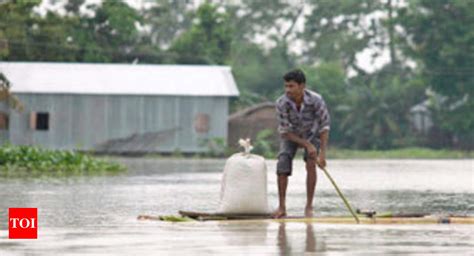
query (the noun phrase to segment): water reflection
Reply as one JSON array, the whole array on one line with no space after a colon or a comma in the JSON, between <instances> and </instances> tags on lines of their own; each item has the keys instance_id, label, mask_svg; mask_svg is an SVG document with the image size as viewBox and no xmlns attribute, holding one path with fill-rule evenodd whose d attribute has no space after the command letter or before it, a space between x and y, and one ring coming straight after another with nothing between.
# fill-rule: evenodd
<instances>
[{"instance_id":1,"label":"water reflection","mask_svg":"<svg viewBox=\"0 0 474 256\"><path fill-rule=\"evenodd\" d=\"M316 241L315 234L313 230L313 224L308 224L310 223L306 224L306 245L305 252L316 252Z\"/></svg>"},{"instance_id":2,"label":"water reflection","mask_svg":"<svg viewBox=\"0 0 474 256\"><path fill-rule=\"evenodd\" d=\"M237 223L222 222L217 224L221 234L226 241L226 244L233 246L262 246L266 245L269 222L258 222L241 224Z\"/></svg>"},{"instance_id":3,"label":"water reflection","mask_svg":"<svg viewBox=\"0 0 474 256\"><path fill-rule=\"evenodd\" d=\"M277 243L279 250L279 255L289 255L293 253L298 252L305 253L305 255L314 253L318 251L320 252L325 251L325 245L323 242L317 243L316 236L314 229L314 224L310 223L305 223L304 233L303 233L301 229L293 229L287 232L287 223L283 222L279 224L276 244ZM295 242L290 238L294 238L296 235L297 241ZM301 237L302 232L304 235L304 238ZM301 244L301 241L304 241L304 244Z\"/></svg>"},{"instance_id":4,"label":"water reflection","mask_svg":"<svg viewBox=\"0 0 474 256\"><path fill-rule=\"evenodd\" d=\"M292 250L291 248L291 244L288 240L286 229L286 225L285 223L281 223L279 224L277 240L277 244L279 248L279 254L281 255L285 255L289 254Z\"/></svg>"}]
</instances>

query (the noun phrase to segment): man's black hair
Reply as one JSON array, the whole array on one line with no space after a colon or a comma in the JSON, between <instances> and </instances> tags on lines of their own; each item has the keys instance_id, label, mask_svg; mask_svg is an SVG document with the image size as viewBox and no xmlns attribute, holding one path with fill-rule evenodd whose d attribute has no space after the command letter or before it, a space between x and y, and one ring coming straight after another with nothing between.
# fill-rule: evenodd
<instances>
[{"instance_id":1,"label":"man's black hair","mask_svg":"<svg viewBox=\"0 0 474 256\"><path fill-rule=\"evenodd\" d=\"M301 84L306 82L306 80L304 72L300 69L295 69L290 71L283 76L283 79L287 82L291 81L295 81L296 83Z\"/></svg>"}]
</instances>

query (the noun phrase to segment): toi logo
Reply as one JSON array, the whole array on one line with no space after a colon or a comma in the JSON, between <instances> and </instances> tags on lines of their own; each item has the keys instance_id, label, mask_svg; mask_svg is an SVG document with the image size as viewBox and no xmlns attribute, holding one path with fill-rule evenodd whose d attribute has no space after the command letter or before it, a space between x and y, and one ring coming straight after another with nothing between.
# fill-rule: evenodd
<instances>
[{"instance_id":1,"label":"toi logo","mask_svg":"<svg viewBox=\"0 0 474 256\"><path fill-rule=\"evenodd\" d=\"M9 208L9 239L37 239L37 230L38 226L37 217L37 208Z\"/></svg>"}]
</instances>

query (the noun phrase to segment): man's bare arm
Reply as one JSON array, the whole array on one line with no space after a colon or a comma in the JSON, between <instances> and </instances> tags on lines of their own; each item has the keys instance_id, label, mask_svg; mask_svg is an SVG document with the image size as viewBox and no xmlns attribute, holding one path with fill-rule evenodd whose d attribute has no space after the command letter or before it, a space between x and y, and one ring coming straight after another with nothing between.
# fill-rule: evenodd
<instances>
[{"instance_id":1,"label":"man's bare arm","mask_svg":"<svg viewBox=\"0 0 474 256\"><path fill-rule=\"evenodd\" d=\"M308 156L309 160L313 160L316 161L317 153L315 146L308 141L291 132L287 132L281 135L285 139L292 141L305 148L308 154Z\"/></svg>"},{"instance_id":2,"label":"man's bare arm","mask_svg":"<svg viewBox=\"0 0 474 256\"><path fill-rule=\"evenodd\" d=\"M294 133L290 132L286 132L281 135L283 139L289 140L294 142L298 144L298 145L302 147L307 148L308 144L311 144L308 141L300 137Z\"/></svg>"},{"instance_id":3,"label":"man's bare arm","mask_svg":"<svg viewBox=\"0 0 474 256\"><path fill-rule=\"evenodd\" d=\"M318 165L325 167L326 165L326 152L328 141L329 134L329 130L325 130L320 133L320 150L318 158Z\"/></svg>"},{"instance_id":4,"label":"man's bare arm","mask_svg":"<svg viewBox=\"0 0 474 256\"><path fill-rule=\"evenodd\" d=\"M325 130L320 133L320 153L325 155L327 147L329 134L329 130Z\"/></svg>"}]
</instances>

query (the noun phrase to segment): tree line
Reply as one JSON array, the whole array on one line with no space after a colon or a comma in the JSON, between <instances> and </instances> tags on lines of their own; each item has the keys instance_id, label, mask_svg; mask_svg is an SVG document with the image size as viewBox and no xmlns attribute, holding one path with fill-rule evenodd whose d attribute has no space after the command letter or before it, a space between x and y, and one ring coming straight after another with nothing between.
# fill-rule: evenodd
<instances>
[{"instance_id":1,"label":"tree line","mask_svg":"<svg viewBox=\"0 0 474 256\"><path fill-rule=\"evenodd\" d=\"M410 1L388 0L335 0L291 1L277 0L255 1L205 1L197 7L193 1L175 1L165 0L143 1L143 8L130 7L125 1L105 0L97 4L88 4L83 0L67 0L61 8L43 13L38 9L42 0L14 1L0 2L0 58L4 61L35 61L125 63L231 65L242 95L232 101L232 109L236 110L264 101L274 101L283 91L282 74L295 67L300 67L307 73L308 87L322 94L329 106L332 118L331 143L343 147L363 149L383 149L413 146L445 147L472 149L474 140L474 103L473 96L474 80L474 0L426 0ZM413 109L415 105L422 106L423 113L428 115L433 125L426 130L418 130L413 127ZM386 59L383 63L373 68L364 67L360 61L363 54L369 59Z\"/></svg>"}]
</instances>

